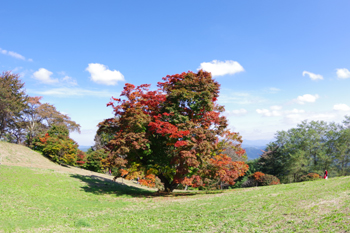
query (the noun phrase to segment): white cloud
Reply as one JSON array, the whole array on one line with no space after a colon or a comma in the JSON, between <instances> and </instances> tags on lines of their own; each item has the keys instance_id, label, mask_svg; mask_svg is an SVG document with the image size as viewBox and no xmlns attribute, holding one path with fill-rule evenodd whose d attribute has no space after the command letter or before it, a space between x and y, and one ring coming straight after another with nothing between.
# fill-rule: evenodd
<instances>
[{"instance_id":1,"label":"white cloud","mask_svg":"<svg viewBox=\"0 0 350 233\"><path fill-rule=\"evenodd\" d=\"M256 109L256 111L257 113L262 115L266 117L282 116L286 117L290 116L291 118L292 116L300 114L305 113L305 110L297 109L281 111L282 107L283 106L279 106L275 105L270 107L271 110L267 109Z\"/></svg>"},{"instance_id":2,"label":"white cloud","mask_svg":"<svg viewBox=\"0 0 350 233\"><path fill-rule=\"evenodd\" d=\"M305 110L299 109L294 109L292 110L288 110L284 112L287 114L296 114L305 113Z\"/></svg>"},{"instance_id":3,"label":"white cloud","mask_svg":"<svg viewBox=\"0 0 350 233\"><path fill-rule=\"evenodd\" d=\"M52 72L44 68L40 68L39 70L33 73L33 77L38 80L42 82L42 83L49 84L53 84L58 83L58 79L55 79L51 78Z\"/></svg>"},{"instance_id":4,"label":"white cloud","mask_svg":"<svg viewBox=\"0 0 350 233\"><path fill-rule=\"evenodd\" d=\"M247 110L242 108L243 109L239 109L230 111L226 111L225 114L225 115L230 116L230 115L239 116L245 115L248 111Z\"/></svg>"},{"instance_id":5,"label":"white cloud","mask_svg":"<svg viewBox=\"0 0 350 233\"><path fill-rule=\"evenodd\" d=\"M260 109L256 109L256 111L257 113L267 117L276 116L280 116L283 114L280 111L276 110Z\"/></svg>"},{"instance_id":6,"label":"white cloud","mask_svg":"<svg viewBox=\"0 0 350 233\"><path fill-rule=\"evenodd\" d=\"M350 107L348 105L344 104L337 104L333 106L333 109L337 111L350 111Z\"/></svg>"},{"instance_id":7,"label":"white cloud","mask_svg":"<svg viewBox=\"0 0 350 233\"><path fill-rule=\"evenodd\" d=\"M25 60L25 57L15 52L11 51L9 51L8 54L9 55L13 57L18 59Z\"/></svg>"},{"instance_id":8,"label":"white cloud","mask_svg":"<svg viewBox=\"0 0 350 233\"><path fill-rule=\"evenodd\" d=\"M274 105L275 106L271 106L270 109L273 110L281 110L282 108L282 106Z\"/></svg>"},{"instance_id":9,"label":"white cloud","mask_svg":"<svg viewBox=\"0 0 350 233\"><path fill-rule=\"evenodd\" d=\"M312 73L307 71L303 71L303 76L307 75L305 74L309 75L309 77L313 80L319 80L317 79L323 80L323 76L321 75Z\"/></svg>"},{"instance_id":10,"label":"white cloud","mask_svg":"<svg viewBox=\"0 0 350 233\"><path fill-rule=\"evenodd\" d=\"M97 128L95 129L83 129L82 128L81 133L75 132L70 133L70 137L75 141L77 142L79 146L92 146L96 143L94 143L94 138L96 134Z\"/></svg>"},{"instance_id":11,"label":"white cloud","mask_svg":"<svg viewBox=\"0 0 350 233\"><path fill-rule=\"evenodd\" d=\"M306 94L302 96L298 96L297 99L293 100L297 103L300 104L305 104L306 102L311 103L315 102L319 97L317 94L313 95L309 94Z\"/></svg>"},{"instance_id":12,"label":"white cloud","mask_svg":"<svg viewBox=\"0 0 350 233\"><path fill-rule=\"evenodd\" d=\"M342 69L337 69L337 77L343 79L345 79L350 78L350 71L348 69L344 68Z\"/></svg>"},{"instance_id":13,"label":"white cloud","mask_svg":"<svg viewBox=\"0 0 350 233\"><path fill-rule=\"evenodd\" d=\"M3 55L8 55L15 58L22 60L26 60L26 58L22 55L18 53L12 51L8 51L0 48L0 53L5 54ZM28 61L33 61L32 59L28 59Z\"/></svg>"},{"instance_id":14,"label":"white cloud","mask_svg":"<svg viewBox=\"0 0 350 233\"><path fill-rule=\"evenodd\" d=\"M217 76L221 76L229 74L232 75L236 73L242 72L245 70L244 69L238 62L230 60L224 62L222 61L214 60L211 62L205 62L201 63L199 68L197 70L203 69L204 70L211 73L213 77Z\"/></svg>"},{"instance_id":15,"label":"white cloud","mask_svg":"<svg viewBox=\"0 0 350 233\"><path fill-rule=\"evenodd\" d=\"M4 50L0 48L0 53L7 55L5 54L7 54L7 50Z\"/></svg>"},{"instance_id":16,"label":"white cloud","mask_svg":"<svg viewBox=\"0 0 350 233\"><path fill-rule=\"evenodd\" d=\"M72 78L68 76L66 76L63 78L63 82L64 81L70 85L70 86L74 86L78 85L77 82L77 81Z\"/></svg>"},{"instance_id":17,"label":"white cloud","mask_svg":"<svg viewBox=\"0 0 350 233\"><path fill-rule=\"evenodd\" d=\"M278 88L271 87L268 89L270 93L276 93L280 91L282 91Z\"/></svg>"},{"instance_id":18,"label":"white cloud","mask_svg":"<svg viewBox=\"0 0 350 233\"><path fill-rule=\"evenodd\" d=\"M105 90L98 91L82 89L83 88L75 88L64 87L60 88L56 88L48 90L43 91L29 90L27 91L34 94L47 95L61 97L70 97L77 96L75 97L87 96L104 97L108 97L117 96L117 93L111 93Z\"/></svg>"},{"instance_id":19,"label":"white cloud","mask_svg":"<svg viewBox=\"0 0 350 233\"><path fill-rule=\"evenodd\" d=\"M109 85L113 85L117 84L118 81L124 81L124 76L119 71L115 70L109 70L105 65L97 63L90 63L86 69L91 75L91 80L97 83L102 84Z\"/></svg>"}]
</instances>

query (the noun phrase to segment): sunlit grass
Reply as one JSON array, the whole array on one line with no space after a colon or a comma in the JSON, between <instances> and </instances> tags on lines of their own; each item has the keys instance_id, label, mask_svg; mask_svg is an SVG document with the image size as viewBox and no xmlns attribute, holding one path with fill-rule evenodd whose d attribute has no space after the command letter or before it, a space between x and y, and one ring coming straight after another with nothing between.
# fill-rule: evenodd
<instances>
[{"instance_id":1,"label":"sunlit grass","mask_svg":"<svg viewBox=\"0 0 350 233\"><path fill-rule=\"evenodd\" d=\"M301 183L225 191L224 193L199 194L193 193L183 193L166 196L157 196L152 192L137 188L115 183L101 178L58 173L51 170L4 166L0 166L0 232L85 232L89 231L100 232L343 232L350 231L350 177L341 177L332 179Z\"/></svg>"}]
</instances>

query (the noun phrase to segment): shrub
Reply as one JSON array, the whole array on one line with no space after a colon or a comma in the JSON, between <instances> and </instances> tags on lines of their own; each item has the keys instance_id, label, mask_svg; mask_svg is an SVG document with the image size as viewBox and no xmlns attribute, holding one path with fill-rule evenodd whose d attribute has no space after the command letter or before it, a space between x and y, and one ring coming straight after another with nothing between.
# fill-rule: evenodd
<instances>
[{"instance_id":1,"label":"shrub","mask_svg":"<svg viewBox=\"0 0 350 233\"><path fill-rule=\"evenodd\" d=\"M83 167L86 162L87 158L87 155L82 151L78 149L77 152L77 162L76 160L77 165Z\"/></svg>"},{"instance_id":2,"label":"shrub","mask_svg":"<svg viewBox=\"0 0 350 233\"><path fill-rule=\"evenodd\" d=\"M262 186L275 185L280 184L280 180L275 176L267 174L265 174L265 175L261 177L261 180L260 185Z\"/></svg>"},{"instance_id":3,"label":"shrub","mask_svg":"<svg viewBox=\"0 0 350 233\"><path fill-rule=\"evenodd\" d=\"M60 163L64 163L70 165L75 165L77 160L77 150L78 144L69 137L69 131L65 126L61 125L57 126L58 125L53 125L47 132L45 135L35 137L33 140L33 149L40 152L45 156L55 162Z\"/></svg>"},{"instance_id":4,"label":"shrub","mask_svg":"<svg viewBox=\"0 0 350 233\"><path fill-rule=\"evenodd\" d=\"M85 159L86 161L84 164L84 168L95 172L103 172L104 169L108 167L108 163L106 162L108 155L103 149L99 149L101 150L92 151L88 151L87 155Z\"/></svg>"},{"instance_id":5,"label":"shrub","mask_svg":"<svg viewBox=\"0 0 350 233\"><path fill-rule=\"evenodd\" d=\"M229 188L233 187L231 188L242 188L244 183L247 182L248 178L248 176L242 176L244 177L240 177L233 186L229 187Z\"/></svg>"},{"instance_id":6,"label":"shrub","mask_svg":"<svg viewBox=\"0 0 350 233\"><path fill-rule=\"evenodd\" d=\"M264 173L260 172L255 172L252 176L254 180L258 182L259 183L260 183L264 180L261 179L266 175Z\"/></svg>"},{"instance_id":7,"label":"shrub","mask_svg":"<svg viewBox=\"0 0 350 233\"><path fill-rule=\"evenodd\" d=\"M242 187L246 187L261 186L275 185L280 184L280 180L275 176L267 174L265 174L261 172L255 172L254 174L250 175L246 181L242 184Z\"/></svg>"},{"instance_id":8,"label":"shrub","mask_svg":"<svg viewBox=\"0 0 350 233\"><path fill-rule=\"evenodd\" d=\"M312 181L317 180L322 178L319 174L315 173L309 173L309 174L301 176L300 180L301 182L306 181Z\"/></svg>"},{"instance_id":9,"label":"shrub","mask_svg":"<svg viewBox=\"0 0 350 233\"><path fill-rule=\"evenodd\" d=\"M244 183L243 181L242 186L243 188L248 187L254 187L258 185L258 182L253 178L252 177L248 177L248 178Z\"/></svg>"}]
</instances>

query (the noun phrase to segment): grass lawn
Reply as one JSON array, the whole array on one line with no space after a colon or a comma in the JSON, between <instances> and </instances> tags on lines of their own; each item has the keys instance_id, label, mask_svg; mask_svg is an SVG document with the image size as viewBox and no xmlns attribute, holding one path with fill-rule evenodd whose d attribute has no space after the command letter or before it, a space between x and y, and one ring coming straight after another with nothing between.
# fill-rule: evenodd
<instances>
[{"instance_id":1,"label":"grass lawn","mask_svg":"<svg viewBox=\"0 0 350 233\"><path fill-rule=\"evenodd\" d=\"M341 177L325 180L274 186L243 189L229 190L222 193L213 193L209 194L189 192L166 196L157 196L150 191L115 183L102 178L62 173L47 169L29 168L0 165L0 232L154 232L350 232L350 177Z\"/></svg>"}]
</instances>

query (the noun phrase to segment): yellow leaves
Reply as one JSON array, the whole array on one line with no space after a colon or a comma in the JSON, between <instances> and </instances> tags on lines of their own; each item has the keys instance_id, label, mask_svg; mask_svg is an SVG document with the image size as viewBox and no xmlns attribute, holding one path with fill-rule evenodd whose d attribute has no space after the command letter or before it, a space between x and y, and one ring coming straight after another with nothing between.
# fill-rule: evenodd
<instances>
[{"instance_id":1,"label":"yellow leaves","mask_svg":"<svg viewBox=\"0 0 350 233\"><path fill-rule=\"evenodd\" d=\"M148 175L151 174L155 174L155 176L158 172L158 170L154 168L149 168L151 169L147 170L146 174Z\"/></svg>"}]
</instances>

